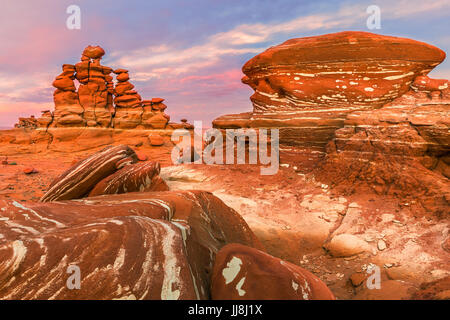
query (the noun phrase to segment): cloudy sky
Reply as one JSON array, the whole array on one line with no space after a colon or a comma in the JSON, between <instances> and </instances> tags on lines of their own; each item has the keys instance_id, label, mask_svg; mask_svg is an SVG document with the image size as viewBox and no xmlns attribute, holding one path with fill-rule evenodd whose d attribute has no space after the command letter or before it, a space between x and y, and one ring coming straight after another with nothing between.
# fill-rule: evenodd
<instances>
[{"instance_id":1,"label":"cloudy sky","mask_svg":"<svg viewBox=\"0 0 450 320\"><path fill-rule=\"evenodd\" d=\"M18 116L40 115L40 110L53 109L52 95L54 90L51 86L54 77L60 73L62 63L78 63L82 50L88 45L101 45L106 52L101 64L117 68L122 67L130 70L131 81L143 98L162 97L166 99L167 113L174 119L203 120L206 125L221 114L251 111L250 88L240 82L242 75L241 67L246 61L267 48L291 38L317 35L347 30L366 31L415 39L430 43L450 53L450 0L349 1L321 0L143 0L116 1L110 0L3 0L0 15L0 127L13 126ZM66 27L67 7L74 4L81 8L81 30L70 30ZM366 24L367 17L366 8L374 4L381 8L381 30L368 30ZM450 64L447 59L429 75L436 78L450 78Z\"/></svg>"}]
</instances>

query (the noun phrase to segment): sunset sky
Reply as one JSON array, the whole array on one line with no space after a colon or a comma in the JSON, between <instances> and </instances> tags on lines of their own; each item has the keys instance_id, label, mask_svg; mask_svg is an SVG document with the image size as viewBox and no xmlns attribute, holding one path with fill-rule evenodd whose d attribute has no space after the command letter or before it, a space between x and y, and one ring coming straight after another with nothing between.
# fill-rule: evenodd
<instances>
[{"instance_id":1,"label":"sunset sky","mask_svg":"<svg viewBox=\"0 0 450 320\"><path fill-rule=\"evenodd\" d=\"M127 68L130 72L131 81L143 98L161 97L166 99L167 113L176 121L185 117L191 122L202 119L207 126L216 117L222 114L250 111L252 107L249 98L253 90L240 82L242 75L241 67L246 61L267 48L293 38L350 30L365 31L410 38L432 44L450 53L450 0L365 1L239 0L164 0L117 1L91 0L27 0L2 1L0 16L0 127L12 127L19 116L40 115L40 110L53 109L53 78L61 72L61 64L76 64L87 45L101 45L106 52L101 64L116 68ZM81 8L81 30L70 30L66 27L67 7L73 3ZM366 24L367 17L366 8L374 4L381 8L381 30L368 30ZM446 58L429 76L450 79L450 64Z\"/></svg>"}]
</instances>

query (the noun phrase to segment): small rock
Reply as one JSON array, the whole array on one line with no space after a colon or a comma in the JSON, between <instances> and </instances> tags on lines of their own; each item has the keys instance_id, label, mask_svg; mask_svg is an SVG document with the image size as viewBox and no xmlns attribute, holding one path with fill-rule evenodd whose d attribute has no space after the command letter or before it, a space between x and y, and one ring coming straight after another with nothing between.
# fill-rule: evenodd
<instances>
[{"instance_id":1,"label":"small rock","mask_svg":"<svg viewBox=\"0 0 450 320\"><path fill-rule=\"evenodd\" d=\"M139 161L146 161L148 160L148 156L142 153L138 152L136 153L137 155L137 157Z\"/></svg>"},{"instance_id":2,"label":"small rock","mask_svg":"<svg viewBox=\"0 0 450 320\"><path fill-rule=\"evenodd\" d=\"M370 251L370 247L368 243L354 235L348 234L339 234L332 239L329 243L325 245L325 249L329 251L332 256L337 257L346 257L355 255L366 251Z\"/></svg>"},{"instance_id":3,"label":"small rock","mask_svg":"<svg viewBox=\"0 0 450 320\"><path fill-rule=\"evenodd\" d=\"M364 281L367 277L366 273L358 272L353 274L350 277L350 281L353 286L356 287L360 286Z\"/></svg>"},{"instance_id":4,"label":"small rock","mask_svg":"<svg viewBox=\"0 0 450 320\"><path fill-rule=\"evenodd\" d=\"M360 206L355 202L353 202L349 204L349 208L359 208Z\"/></svg>"},{"instance_id":5,"label":"small rock","mask_svg":"<svg viewBox=\"0 0 450 320\"><path fill-rule=\"evenodd\" d=\"M23 169L23 173L28 175L36 173L38 173L38 172L35 168L31 167L27 167Z\"/></svg>"},{"instance_id":6,"label":"small rock","mask_svg":"<svg viewBox=\"0 0 450 320\"><path fill-rule=\"evenodd\" d=\"M387 247L385 241L384 241L380 239L377 243L378 250L382 251L386 249Z\"/></svg>"},{"instance_id":7,"label":"small rock","mask_svg":"<svg viewBox=\"0 0 450 320\"><path fill-rule=\"evenodd\" d=\"M164 144L164 140L162 136L153 134L151 136L150 134L148 138L150 145L155 146L162 146Z\"/></svg>"}]
</instances>

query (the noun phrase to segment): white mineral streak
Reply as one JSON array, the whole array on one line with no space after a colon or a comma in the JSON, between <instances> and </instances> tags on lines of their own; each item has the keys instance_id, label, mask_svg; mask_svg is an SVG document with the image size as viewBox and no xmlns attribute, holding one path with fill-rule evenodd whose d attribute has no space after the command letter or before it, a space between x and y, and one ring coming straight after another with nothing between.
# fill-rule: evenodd
<instances>
[{"instance_id":1,"label":"white mineral streak","mask_svg":"<svg viewBox=\"0 0 450 320\"><path fill-rule=\"evenodd\" d=\"M125 252L126 254L125 248L121 247L118 252L116 259L114 263L113 268L117 271L121 269L124 263L125 259Z\"/></svg>"},{"instance_id":2,"label":"white mineral streak","mask_svg":"<svg viewBox=\"0 0 450 320\"><path fill-rule=\"evenodd\" d=\"M16 207L26 211L28 211L32 213L40 219L44 221L47 221L55 224L56 226L61 227L65 227L65 225L55 220L46 218L41 216L35 211L31 209L26 207L19 203L15 201L13 201L12 204L13 205Z\"/></svg>"},{"instance_id":3,"label":"white mineral streak","mask_svg":"<svg viewBox=\"0 0 450 320\"><path fill-rule=\"evenodd\" d=\"M227 267L223 269L222 274L225 280L225 284L228 284L233 281L240 271L242 263L242 260L236 257L234 257L227 263Z\"/></svg>"},{"instance_id":4,"label":"white mineral streak","mask_svg":"<svg viewBox=\"0 0 450 320\"><path fill-rule=\"evenodd\" d=\"M180 274L181 268L178 264L177 255L178 257L179 253L175 252L174 247L176 246L177 236L178 234L172 229L164 222L157 220L152 220L157 223L158 223L163 227L166 232L165 236L162 240L162 247L165 259L163 268L164 272L164 276L163 283L161 290L161 300L175 300L179 299L181 293L180 291L182 284L180 280ZM178 288L179 289L174 289L174 286Z\"/></svg>"},{"instance_id":5,"label":"white mineral streak","mask_svg":"<svg viewBox=\"0 0 450 320\"><path fill-rule=\"evenodd\" d=\"M246 292L245 290L242 290L242 287L245 281L245 277L244 277L237 283L236 288L237 292L238 291L239 296L244 296Z\"/></svg>"},{"instance_id":6,"label":"white mineral streak","mask_svg":"<svg viewBox=\"0 0 450 320\"><path fill-rule=\"evenodd\" d=\"M187 246L186 243L187 237L190 233L190 226L185 222L187 221L176 219L174 219L170 222L174 225L180 230L182 237L185 250L187 250ZM197 300L200 300L200 295L198 289L196 278L193 272L190 264L188 264L189 266L190 274L192 279Z\"/></svg>"},{"instance_id":7,"label":"white mineral streak","mask_svg":"<svg viewBox=\"0 0 450 320\"><path fill-rule=\"evenodd\" d=\"M383 78L386 80L395 80L400 79L405 77L410 76L414 74L414 72L410 72L405 74L400 75L390 76Z\"/></svg>"}]
</instances>

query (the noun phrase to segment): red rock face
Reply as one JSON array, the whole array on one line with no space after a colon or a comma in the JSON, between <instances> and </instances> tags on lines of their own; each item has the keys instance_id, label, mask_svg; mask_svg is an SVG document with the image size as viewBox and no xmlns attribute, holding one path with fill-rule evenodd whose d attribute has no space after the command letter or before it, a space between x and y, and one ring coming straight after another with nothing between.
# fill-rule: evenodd
<instances>
[{"instance_id":1,"label":"red rock face","mask_svg":"<svg viewBox=\"0 0 450 320\"><path fill-rule=\"evenodd\" d=\"M414 90L418 91L422 91L431 92L437 91L441 92L449 87L448 82L448 80L444 79L432 79L426 76L417 76L419 77L415 78L414 82L411 86Z\"/></svg>"},{"instance_id":2,"label":"red rock face","mask_svg":"<svg viewBox=\"0 0 450 320\"><path fill-rule=\"evenodd\" d=\"M239 242L249 246L261 246L244 221L231 209L210 193L196 192L131 193L120 195L95 197L87 199L22 205L14 201L0 201L0 259L0 299L205 299L209 297L210 273L216 252L226 243ZM69 276L67 268L72 265L79 267L81 272L80 289L68 289L67 282Z\"/></svg>"},{"instance_id":3,"label":"red rock face","mask_svg":"<svg viewBox=\"0 0 450 320\"><path fill-rule=\"evenodd\" d=\"M214 265L211 288L212 298L216 300L335 300L334 296L324 283L318 278L309 272L295 265L269 255L256 249L237 244L231 244L222 248L216 256L216 260Z\"/></svg>"},{"instance_id":4,"label":"red rock face","mask_svg":"<svg viewBox=\"0 0 450 320\"><path fill-rule=\"evenodd\" d=\"M128 192L163 191L169 190L167 184L163 181L159 175L160 171L160 164L157 162L146 162L142 163L139 163L126 166L115 173L107 177L98 183L89 194L89 196L94 196L106 194L120 194Z\"/></svg>"},{"instance_id":5,"label":"red rock face","mask_svg":"<svg viewBox=\"0 0 450 320\"><path fill-rule=\"evenodd\" d=\"M255 94L251 97L255 112L274 111L292 111L313 106L330 108L354 106L363 109L373 109L393 100L407 91L414 78L420 75L425 75L445 58L445 54L442 50L427 44L408 39L385 36L363 32L342 32L321 36L292 39L269 49L250 60L244 65L243 70L246 75L242 81L255 89Z\"/></svg>"},{"instance_id":6,"label":"red rock face","mask_svg":"<svg viewBox=\"0 0 450 320\"><path fill-rule=\"evenodd\" d=\"M359 110L371 110L379 108L406 93L416 77L424 76L445 58L445 53L436 47L409 39L385 36L363 32L343 32L333 34L289 40L277 46L270 48L248 61L243 68L245 76L242 81L256 91L251 97L254 112L222 116L213 121L214 128L278 128L280 132L280 145L312 149L323 153L326 145L333 137L336 130L343 127L345 118L349 113Z\"/></svg>"},{"instance_id":7,"label":"red rock face","mask_svg":"<svg viewBox=\"0 0 450 320\"><path fill-rule=\"evenodd\" d=\"M77 199L87 195L96 184L106 177L112 174L117 170L128 164L137 162L137 157L134 151L130 147L123 145L118 146L108 147L84 160L80 161L64 173L53 182L46 193L41 199L42 202L62 200Z\"/></svg>"},{"instance_id":8,"label":"red rock face","mask_svg":"<svg viewBox=\"0 0 450 320\"><path fill-rule=\"evenodd\" d=\"M430 92L417 92L411 91L380 109L371 111L360 111L350 114L345 121L345 127L336 131L335 137L327 147L327 158L316 170L318 178L333 186L339 186L350 192L366 190L380 195L387 194L396 195L405 201L412 200L429 212L444 216L448 211L450 188L448 180L450 176L450 160L448 155L450 151L449 121L450 89L445 89L433 97Z\"/></svg>"}]
</instances>

